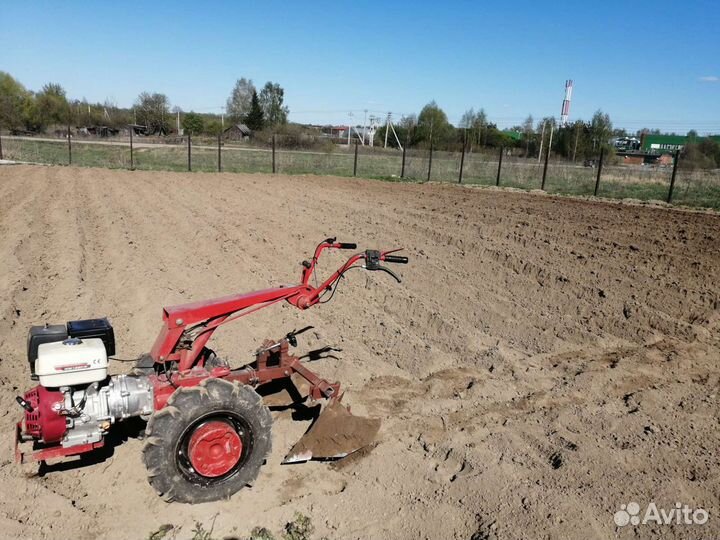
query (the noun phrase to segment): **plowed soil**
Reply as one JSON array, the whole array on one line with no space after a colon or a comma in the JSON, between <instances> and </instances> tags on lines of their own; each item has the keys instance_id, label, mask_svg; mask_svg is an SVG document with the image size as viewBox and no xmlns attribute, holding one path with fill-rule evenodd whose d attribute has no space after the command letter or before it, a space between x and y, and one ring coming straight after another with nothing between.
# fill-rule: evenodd
<instances>
[{"instance_id":1,"label":"plowed soil","mask_svg":"<svg viewBox=\"0 0 720 540\"><path fill-rule=\"evenodd\" d=\"M55 167L3 166L0 177L0 538L142 539L166 522L183 527L177 538L189 538L195 521L214 527L215 537L246 535L256 525L276 531L298 511L311 517L319 538L573 538L720 537L720 216L655 207L581 200L459 186L403 184L325 177L131 172ZM14 398L30 386L24 339L29 325L108 315L115 327L119 357L130 359L148 351L160 326L162 306L298 281L300 265L320 240L333 235L366 248L405 247L412 264L394 267L404 278L399 286L384 273L349 272L331 303L301 313L290 305L274 306L216 332L214 349L236 367L251 360L252 351L264 340L310 324L316 328L299 337L299 354L331 344L343 351L312 364L326 378L343 382L352 412L383 419L375 448L335 465L321 462L284 466L279 463L309 424L291 419L291 411L274 413L273 452L255 485L220 503L191 506L164 502L148 484L141 458L142 441L122 429L98 459L39 468L13 464L12 431L21 411ZM710 512L706 525L614 525L613 514L630 501L671 509L678 502ZM347 251L329 255L320 271L337 268ZM129 371L130 363L115 363L113 372Z\"/></svg>"}]
</instances>

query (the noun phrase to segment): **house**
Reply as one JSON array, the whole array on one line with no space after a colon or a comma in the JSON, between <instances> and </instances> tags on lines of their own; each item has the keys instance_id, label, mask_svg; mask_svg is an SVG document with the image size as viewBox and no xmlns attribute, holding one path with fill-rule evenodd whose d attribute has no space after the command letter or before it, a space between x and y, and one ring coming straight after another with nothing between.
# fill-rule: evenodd
<instances>
[{"instance_id":1,"label":"house","mask_svg":"<svg viewBox=\"0 0 720 540\"><path fill-rule=\"evenodd\" d=\"M338 138L342 139L347 137L347 131L349 128L349 126L342 126L327 125L319 127L323 136L328 136L331 138Z\"/></svg>"},{"instance_id":2,"label":"house","mask_svg":"<svg viewBox=\"0 0 720 540\"><path fill-rule=\"evenodd\" d=\"M108 126L84 126L80 127L76 127L76 130L79 135L88 136L97 136L105 138L108 137L115 136L119 134L119 130Z\"/></svg>"},{"instance_id":3,"label":"house","mask_svg":"<svg viewBox=\"0 0 720 540\"><path fill-rule=\"evenodd\" d=\"M224 138L231 140L242 140L248 138L252 136L252 131L244 124L233 124L224 130Z\"/></svg>"}]
</instances>

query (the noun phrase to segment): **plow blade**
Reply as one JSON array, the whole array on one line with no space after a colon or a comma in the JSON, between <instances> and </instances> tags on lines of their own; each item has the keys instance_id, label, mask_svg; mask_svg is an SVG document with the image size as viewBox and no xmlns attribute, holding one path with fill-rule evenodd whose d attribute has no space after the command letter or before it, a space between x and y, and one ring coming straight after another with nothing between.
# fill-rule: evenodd
<instances>
[{"instance_id":1,"label":"plow blade","mask_svg":"<svg viewBox=\"0 0 720 540\"><path fill-rule=\"evenodd\" d=\"M337 401L326 407L307 432L295 445L283 460L283 464L302 462L314 459L339 459L371 444L374 440L380 426L380 419L365 418L352 415L348 409Z\"/></svg>"}]
</instances>

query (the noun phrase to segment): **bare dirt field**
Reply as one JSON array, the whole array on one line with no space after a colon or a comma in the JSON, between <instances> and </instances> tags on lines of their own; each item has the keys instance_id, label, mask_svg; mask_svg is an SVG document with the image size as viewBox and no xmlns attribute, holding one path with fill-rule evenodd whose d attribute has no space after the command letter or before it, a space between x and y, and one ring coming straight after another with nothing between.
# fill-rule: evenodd
<instances>
[{"instance_id":1,"label":"bare dirt field","mask_svg":"<svg viewBox=\"0 0 720 540\"><path fill-rule=\"evenodd\" d=\"M59 167L4 166L0 176L0 538L143 539L165 522L182 527L177 539L189 538L195 521L214 526L214 537L247 535L256 525L278 532L297 510L311 517L318 538L681 538L720 537L720 216L669 209L435 184L400 184L329 177L131 172ZM300 352L328 344L343 348L338 358L315 362L317 372L344 383L353 412L383 419L376 447L366 454L335 464L280 465L280 460L308 426L284 412L274 415L273 454L254 485L223 502L193 506L163 502L148 484L141 458L142 441L131 437L97 463L50 468L41 475L12 463L12 429L21 412L14 398L31 385L25 353L26 331L33 324L108 315L115 327L119 357L131 358L148 351L160 326L162 306L298 281L301 262L321 239L331 236L369 248L405 247L412 264L399 268L405 281L400 286L381 273L349 273L332 302L302 313L288 305L271 307L218 332L213 347L236 366L246 363L259 343L310 323L316 329L299 337ZM616 527L612 515L630 501L671 510L677 501L710 513L705 525L645 525ZM345 252L327 257L324 270L337 266ZM129 364L116 364L114 372L129 370Z\"/></svg>"}]
</instances>

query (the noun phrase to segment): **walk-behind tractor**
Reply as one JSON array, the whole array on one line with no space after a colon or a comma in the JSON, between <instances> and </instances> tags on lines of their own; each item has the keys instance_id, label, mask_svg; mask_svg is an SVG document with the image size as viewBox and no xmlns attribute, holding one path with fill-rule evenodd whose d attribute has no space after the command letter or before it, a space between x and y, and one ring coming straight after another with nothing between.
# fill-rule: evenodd
<instances>
[{"instance_id":1,"label":"walk-behind tractor","mask_svg":"<svg viewBox=\"0 0 720 540\"><path fill-rule=\"evenodd\" d=\"M168 500L192 503L224 499L254 481L271 448L271 416L262 396L271 385L292 387L292 394L309 403L326 399L322 412L299 442L289 452L284 462L341 458L371 443L379 428L379 420L356 417L341 402L340 383L327 381L311 371L301 359L288 353L290 346L297 346L297 335L310 327L290 333L278 341L267 341L257 350L254 361L234 370L206 346L213 333L222 325L284 300L302 310L331 300L342 277L352 268L386 272L400 282L396 275L380 263L408 263L408 258L391 254L400 250L382 251L369 250L353 255L319 287L309 284L321 253L326 249L356 249L356 244L340 243L330 237L318 245L311 260L303 262L302 283L164 308L162 328L149 354L139 357L131 374L107 375L108 359L115 354L114 332L107 319L75 320L64 325L32 326L28 338L28 358L33 379L40 384L16 399L25 412L16 429L16 459L42 461L89 453L104 446L106 436L118 421L139 417L146 421L143 454L151 485ZM298 390L301 382L306 395Z\"/></svg>"}]
</instances>

